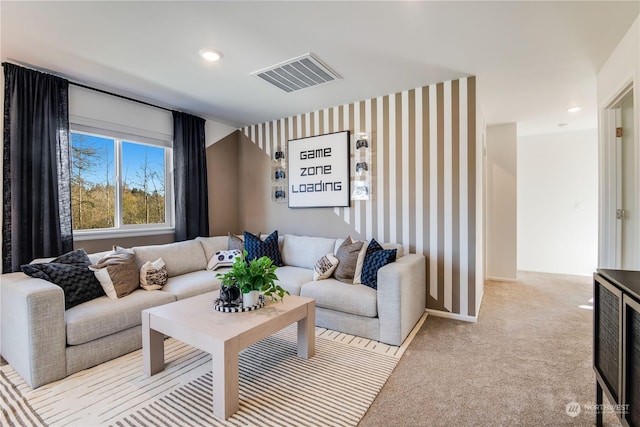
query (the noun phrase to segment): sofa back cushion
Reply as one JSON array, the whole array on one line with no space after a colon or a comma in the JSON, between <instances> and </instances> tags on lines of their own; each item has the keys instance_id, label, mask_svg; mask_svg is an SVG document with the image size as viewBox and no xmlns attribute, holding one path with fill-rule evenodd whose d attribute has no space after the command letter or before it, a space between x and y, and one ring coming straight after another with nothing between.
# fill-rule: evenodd
<instances>
[{"instance_id":1,"label":"sofa back cushion","mask_svg":"<svg viewBox=\"0 0 640 427\"><path fill-rule=\"evenodd\" d=\"M328 253L334 253L335 239L320 237L298 236L289 234L285 234L281 252L284 264L290 266L305 268L312 270L316 263L320 259Z\"/></svg>"},{"instance_id":2,"label":"sofa back cushion","mask_svg":"<svg viewBox=\"0 0 640 427\"><path fill-rule=\"evenodd\" d=\"M207 265L207 259L202 244L196 240L190 240L186 241L160 245L141 246L132 248L135 252L139 268L147 261L153 262L159 258L164 260L167 270L168 276L172 277L191 272L201 270L205 270Z\"/></svg>"},{"instance_id":3,"label":"sofa back cushion","mask_svg":"<svg viewBox=\"0 0 640 427\"><path fill-rule=\"evenodd\" d=\"M195 240L201 243L205 253L206 258L209 262L215 253L220 251L224 251L228 249L228 236L215 236L213 237L196 237Z\"/></svg>"}]
</instances>

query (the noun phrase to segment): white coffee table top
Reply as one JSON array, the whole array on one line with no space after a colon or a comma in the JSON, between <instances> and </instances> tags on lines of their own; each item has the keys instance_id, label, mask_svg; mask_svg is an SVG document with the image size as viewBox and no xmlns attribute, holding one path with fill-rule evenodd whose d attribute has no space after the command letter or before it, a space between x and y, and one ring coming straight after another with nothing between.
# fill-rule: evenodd
<instances>
[{"instance_id":1,"label":"white coffee table top","mask_svg":"<svg viewBox=\"0 0 640 427\"><path fill-rule=\"evenodd\" d=\"M174 337L183 336L181 340L204 350L210 350L204 347L202 339L193 340L184 336L184 331L189 331L189 335L193 334L212 338L218 341L227 341L259 329L265 333L273 333L294 322L288 318L299 317L299 313L307 312L307 304L314 300L309 298L291 295L287 295L282 302L267 301L264 307L249 312L231 313L220 312L214 309L214 302L219 296L219 290L171 303L145 310L152 316L152 323L169 335ZM183 332L172 335L171 330L179 329ZM252 333L249 341L255 342L256 338Z\"/></svg>"}]
</instances>

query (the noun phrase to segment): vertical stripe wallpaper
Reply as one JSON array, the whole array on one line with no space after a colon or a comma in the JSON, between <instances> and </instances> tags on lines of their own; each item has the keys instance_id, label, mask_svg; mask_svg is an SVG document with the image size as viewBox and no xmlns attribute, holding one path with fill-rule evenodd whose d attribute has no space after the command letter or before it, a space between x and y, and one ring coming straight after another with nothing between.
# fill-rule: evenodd
<instances>
[{"instance_id":1,"label":"vertical stripe wallpaper","mask_svg":"<svg viewBox=\"0 0 640 427\"><path fill-rule=\"evenodd\" d=\"M425 254L427 258L427 308L475 319L478 310L476 297L483 287L483 279L477 272L478 251L477 238L483 227L476 213L482 211L476 187L480 181L476 146L478 142L476 124L476 77L468 77L338 106L243 128L241 132L268 155L278 146L286 146L287 140L345 130L369 133L372 146L372 198L367 201L351 201L351 207L334 209L335 215L357 232L369 239L402 244L407 251Z\"/></svg>"}]
</instances>

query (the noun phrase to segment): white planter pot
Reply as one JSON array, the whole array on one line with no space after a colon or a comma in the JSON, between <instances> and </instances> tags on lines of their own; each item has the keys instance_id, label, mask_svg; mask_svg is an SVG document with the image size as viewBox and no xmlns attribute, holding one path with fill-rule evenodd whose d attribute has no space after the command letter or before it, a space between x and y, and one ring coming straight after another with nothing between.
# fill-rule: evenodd
<instances>
[{"instance_id":1,"label":"white planter pot","mask_svg":"<svg viewBox=\"0 0 640 427\"><path fill-rule=\"evenodd\" d=\"M253 290L255 291L251 291L248 293L243 293L243 307L249 307L258 305L260 292Z\"/></svg>"}]
</instances>

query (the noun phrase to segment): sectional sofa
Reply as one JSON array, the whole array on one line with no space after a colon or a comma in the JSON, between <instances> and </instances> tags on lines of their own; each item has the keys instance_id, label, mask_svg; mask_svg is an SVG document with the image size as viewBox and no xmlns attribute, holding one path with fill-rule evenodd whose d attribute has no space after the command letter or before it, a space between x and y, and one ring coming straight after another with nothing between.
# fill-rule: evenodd
<instances>
[{"instance_id":1,"label":"sectional sofa","mask_svg":"<svg viewBox=\"0 0 640 427\"><path fill-rule=\"evenodd\" d=\"M115 300L103 295L65 310L64 291L53 283L19 273L2 274L1 293L1 354L31 387L35 388L141 348L141 310L219 289L220 282L215 273L225 272L224 268L213 271L207 270L207 263L215 253L228 248L228 236L216 236L163 245L132 247L139 265L162 257L167 267L168 281L161 290L150 291L138 289L128 295ZM391 244L382 246L397 248L397 261L378 269L378 290L359 284L346 284L333 279L313 281L313 267L322 256L336 251L343 240L318 237L286 235L279 238L279 246L284 266L277 268L279 284L293 294L316 299L316 325L322 327L364 337L394 345L400 345L424 312L426 293L424 256L402 253L402 246ZM89 254L94 264L107 253Z\"/></svg>"}]
</instances>

